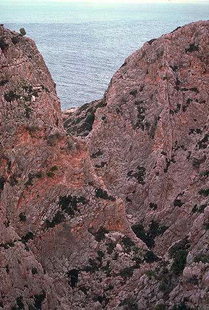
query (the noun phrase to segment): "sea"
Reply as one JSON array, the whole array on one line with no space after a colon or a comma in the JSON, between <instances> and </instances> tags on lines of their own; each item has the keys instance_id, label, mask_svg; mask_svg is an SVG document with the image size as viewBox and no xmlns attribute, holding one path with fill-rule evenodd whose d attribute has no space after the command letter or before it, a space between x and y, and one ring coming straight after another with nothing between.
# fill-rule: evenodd
<instances>
[{"instance_id":1,"label":"sea","mask_svg":"<svg viewBox=\"0 0 209 310\"><path fill-rule=\"evenodd\" d=\"M125 58L138 49L148 40L158 37L173 30L178 27L194 21L209 19L209 2L186 3L153 3L127 4L111 3L105 4L102 0L98 3L60 2L34 2L18 4L14 1L10 4L0 0L0 18L0 22L12 30L18 31L21 27L25 28L28 36L34 39L43 56L57 86L57 91L63 109L80 106L85 103L102 98L111 78L116 70L123 64Z\"/></svg>"}]
</instances>

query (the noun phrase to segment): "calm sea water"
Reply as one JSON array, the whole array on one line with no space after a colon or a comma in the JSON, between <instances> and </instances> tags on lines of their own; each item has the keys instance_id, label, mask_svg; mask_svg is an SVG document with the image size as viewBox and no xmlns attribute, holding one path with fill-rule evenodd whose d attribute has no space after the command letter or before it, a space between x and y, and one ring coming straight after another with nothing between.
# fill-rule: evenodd
<instances>
[{"instance_id":1,"label":"calm sea water","mask_svg":"<svg viewBox=\"0 0 209 310\"><path fill-rule=\"evenodd\" d=\"M64 109L74 106L79 106L90 101L101 98L113 74L120 66L128 55L137 49L141 47L144 42L160 35L171 31L177 27L193 21L209 19L209 3L201 4L197 5L193 4L151 4L147 5L139 4L99 6L92 6L85 4L72 4L36 5L12 6L0 4L0 22L3 23L12 30L19 30L20 27L25 27L28 36L34 39L48 66L57 85L57 91Z\"/></svg>"}]
</instances>

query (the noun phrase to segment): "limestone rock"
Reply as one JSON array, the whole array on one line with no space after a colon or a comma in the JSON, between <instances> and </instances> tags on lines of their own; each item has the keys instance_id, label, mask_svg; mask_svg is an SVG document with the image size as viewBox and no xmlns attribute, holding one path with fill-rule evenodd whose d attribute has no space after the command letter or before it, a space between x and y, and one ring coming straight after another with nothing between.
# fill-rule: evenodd
<instances>
[{"instance_id":1,"label":"limestone rock","mask_svg":"<svg viewBox=\"0 0 209 310\"><path fill-rule=\"evenodd\" d=\"M91 130L85 139L87 143L96 172L112 195L122 198L126 206L127 217L134 232L157 256L165 258L163 270L159 271L159 266L150 272L150 277L156 280L154 284L149 283L146 287L140 285L140 279L135 294L131 294L129 308L134 299L140 309L155 309L147 288L152 288L159 299L165 297L165 309L184 309L177 306L181 306L185 309L202 309L207 294L196 288L201 283L200 279L194 279L193 283L181 284L181 277L188 253L197 263L208 261L208 224L207 211L209 191L208 175L209 105L209 21L193 23L177 29L171 33L145 43L143 47L127 58L121 68L115 73L103 98L103 106L98 108L94 114L94 122ZM83 136L80 130L81 124L85 122L82 106L66 120L65 125L67 132ZM196 299L190 301L190 286L197 291ZM89 110L95 107L94 103L90 103L84 109ZM77 133L72 124L77 124ZM156 290L161 291L158 296ZM205 302L209 308L209 303Z\"/></svg>"},{"instance_id":2,"label":"limestone rock","mask_svg":"<svg viewBox=\"0 0 209 310\"><path fill-rule=\"evenodd\" d=\"M209 22L198 22L183 27L158 39L150 41L128 58L112 79L103 99L62 114L54 83L33 41L0 26L0 196L0 308L7 309L156 309L208 309L209 297L207 288L209 259L208 240L208 150L209 44Z\"/></svg>"}]
</instances>

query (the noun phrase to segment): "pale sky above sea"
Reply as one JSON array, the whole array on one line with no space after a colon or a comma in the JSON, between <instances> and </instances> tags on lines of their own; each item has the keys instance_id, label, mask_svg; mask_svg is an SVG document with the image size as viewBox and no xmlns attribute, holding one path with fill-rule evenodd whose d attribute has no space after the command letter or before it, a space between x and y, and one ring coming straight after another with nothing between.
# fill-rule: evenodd
<instances>
[{"instance_id":1,"label":"pale sky above sea","mask_svg":"<svg viewBox=\"0 0 209 310\"><path fill-rule=\"evenodd\" d=\"M95 4L98 6L102 6L108 4L108 5L112 4L113 5L119 3L117 4L128 3L143 3L145 4L150 2L153 3L166 2L166 3L170 2L175 3L197 3L204 2L209 3L209 0L113 0L64 0L35 0L37 1L31 0L1 0L1 4L25 4L30 5L28 4L35 5L39 4L37 5L48 3L46 4L57 3L62 3L67 2L72 3L81 3Z\"/></svg>"}]
</instances>

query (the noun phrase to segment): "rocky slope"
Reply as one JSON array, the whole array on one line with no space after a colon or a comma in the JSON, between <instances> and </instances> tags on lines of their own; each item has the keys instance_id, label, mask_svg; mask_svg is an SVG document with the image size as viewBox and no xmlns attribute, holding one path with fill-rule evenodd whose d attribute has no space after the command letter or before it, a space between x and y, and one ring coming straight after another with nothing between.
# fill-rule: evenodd
<instances>
[{"instance_id":1,"label":"rocky slope","mask_svg":"<svg viewBox=\"0 0 209 310\"><path fill-rule=\"evenodd\" d=\"M62 122L62 115L54 84L41 56L32 40L0 27L0 131L1 135L0 180L0 258L0 309L153 309L158 310L209 309L209 257L208 240L209 218L208 152L209 42L209 22L198 22L178 29L172 33L150 41L128 58L112 79L103 99L84 106L72 112L64 113L65 132Z\"/></svg>"}]
</instances>

